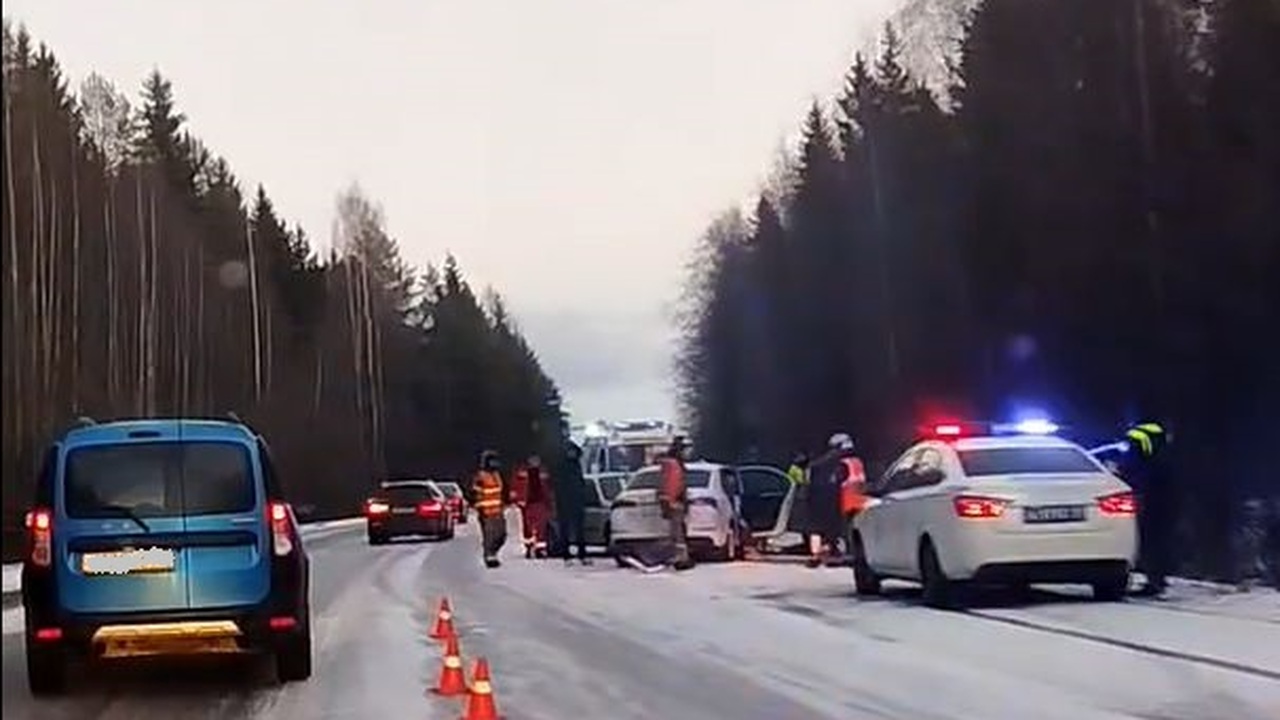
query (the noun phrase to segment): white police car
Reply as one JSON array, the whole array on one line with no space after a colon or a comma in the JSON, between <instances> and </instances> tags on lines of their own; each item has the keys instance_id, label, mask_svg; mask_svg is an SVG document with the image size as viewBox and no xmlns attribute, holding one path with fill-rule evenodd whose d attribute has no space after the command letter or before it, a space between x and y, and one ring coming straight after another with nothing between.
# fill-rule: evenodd
<instances>
[{"instance_id":1,"label":"white police car","mask_svg":"<svg viewBox=\"0 0 1280 720\"><path fill-rule=\"evenodd\" d=\"M1132 490L1080 446L1053 435L1054 424L1041 421L1008 428L962 423L943 423L901 455L878 482L867 488L872 502L851 524L849 542L852 553L855 585L859 595L877 594L883 577L921 582L925 603L939 608L962 603L960 591L966 584L1020 586L1036 583L1082 583L1091 585L1096 599L1117 601L1124 597L1137 552L1136 505Z\"/></svg>"}]
</instances>

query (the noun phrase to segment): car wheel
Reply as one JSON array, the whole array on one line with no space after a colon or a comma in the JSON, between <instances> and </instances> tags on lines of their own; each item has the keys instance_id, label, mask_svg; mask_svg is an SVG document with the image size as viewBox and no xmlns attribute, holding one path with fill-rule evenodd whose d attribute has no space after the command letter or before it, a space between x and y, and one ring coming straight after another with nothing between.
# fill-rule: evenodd
<instances>
[{"instance_id":1,"label":"car wheel","mask_svg":"<svg viewBox=\"0 0 1280 720\"><path fill-rule=\"evenodd\" d=\"M67 661L63 653L53 649L33 647L33 643L28 641L26 649L26 665L28 686L32 696L45 697L59 695L65 692L67 685Z\"/></svg>"},{"instance_id":2,"label":"car wheel","mask_svg":"<svg viewBox=\"0 0 1280 720\"><path fill-rule=\"evenodd\" d=\"M1092 592L1095 600L1105 602L1116 602L1123 601L1128 593L1129 577L1127 572L1119 573L1105 580L1092 583Z\"/></svg>"},{"instance_id":3,"label":"car wheel","mask_svg":"<svg viewBox=\"0 0 1280 720\"><path fill-rule=\"evenodd\" d=\"M958 589L945 575L932 542L926 538L921 542L919 562L924 603L930 607L940 609L952 609L960 606Z\"/></svg>"},{"instance_id":4,"label":"car wheel","mask_svg":"<svg viewBox=\"0 0 1280 720\"><path fill-rule=\"evenodd\" d=\"M858 596L875 596L881 593L881 580L870 567L860 535L853 534L848 542L852 556L851 564L855 590Z\"/></svg>"},{"instance_id":5,"label":"car wheel","mask_svg":"<svg viewBox=\"0 0 1280 720\"><path fill-rule=\"evenodd\" d=\"M312 674L312 645L309 614L305 626L297 636L288 639L277 652L275 660L278 679L282 683L301 681L309 679Z\"/></svg>"}]
</instances>

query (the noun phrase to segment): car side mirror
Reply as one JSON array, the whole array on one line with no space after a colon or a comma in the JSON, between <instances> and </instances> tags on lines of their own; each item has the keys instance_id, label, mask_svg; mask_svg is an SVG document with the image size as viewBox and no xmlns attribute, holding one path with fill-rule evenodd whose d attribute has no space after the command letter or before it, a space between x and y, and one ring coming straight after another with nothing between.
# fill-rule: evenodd
<instances>
[{"instance_id":1,"label":"car side mirror","mask_svg":"<svg viewBox=\"0 0 1280 720\"><path fill-rule=\"evenodd\" d=\"M927 468L916 472L915 474L919 481L923 485L933 485L942 482L945 478L945 474L941 468Z\"/></svg>"}]
</instances>

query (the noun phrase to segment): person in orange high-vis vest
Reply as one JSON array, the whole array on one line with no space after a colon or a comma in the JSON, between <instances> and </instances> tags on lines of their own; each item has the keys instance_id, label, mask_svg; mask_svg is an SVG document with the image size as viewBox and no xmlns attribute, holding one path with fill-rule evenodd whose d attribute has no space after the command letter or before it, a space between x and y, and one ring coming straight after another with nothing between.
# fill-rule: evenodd
<instances>
[{"instance_id":1,"label":"person in orange high-vis vest","mask_svg":"<svg viewBox=\"0 0 1280 720\"><path fill-rule=\"evenodd\" d=\"M660 459L661 481L659 500L663 517L668 522L669 540L673 550L672 557L674 569L683 570L693 567L687 540L687 488L685 478L684 455L687 446L682 436L677 436L672 442L667 453Z\"/></svg>"},{"instance_id":2,"label":"person in orange high-vis vest","mask_svg":"<svg viewBox=\"0 0 1280 720\"><path fill-rule=\"evenodd\" d=\"M864 466L860 458L851 454L840 459L839 471L841 475L839 500L841 513L846 520L851 520L867 506L868 499L865 493L866 485L866 476Z\"/></svg>"},{"instance_id":3,"label":"person in orange high-vis vest","mask_svg":"<svg viewBox=\"0 0 1280 720\"><path fill-rule=\"evenodd\" d=\"M482 548L485 566L496 569L500 564L498 553L506 541L505 494L504 486L500 473L500 465L498 455L492 451L485 451L481 456L480 467L475 476L472 488L475 508L478 516L481 532Z\"/></svg>"},{"instance_id":4,"label":"person in orange high-vis vest","mask_svg":"<svg viewBox=\"0 0 1280 720\"><path fill-rule=\"evenodd\" d=\"M550 479L542 466L540 458L536 453L527 458L526 464L517 470L513 479L513 500L521 510L523 537L526 558L544 558L547 554L547 532L552 513L553 499Z\"/></svg>"}]
</instances>

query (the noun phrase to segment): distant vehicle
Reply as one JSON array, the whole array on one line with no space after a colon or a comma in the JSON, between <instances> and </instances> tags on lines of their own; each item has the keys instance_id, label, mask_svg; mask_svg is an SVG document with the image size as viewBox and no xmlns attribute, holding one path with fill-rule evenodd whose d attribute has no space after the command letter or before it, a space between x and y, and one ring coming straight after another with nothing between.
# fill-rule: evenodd
<instances>
[{"instance_id":1,"label":"distant vehicle","mask_svg":"<svg viewBox=\"0 0 1280 720\"><path fill-rule=\"evenodd\" d=\"M667 449L676 435L681 434L672 423L658 420L641 420L615 423L596 422L581 428L584 474L593 475L604 473L631 473L656 462L658 455Z\"/></svg>"},{"instance_id":2,"label":"distant vehicle","mask_svg":"<svg viewBox=\"0 0 1280 720\"><path fill-rule=\"evenodd\" d=\"M442 540L452 539L455 534L456 519L444 492L437 484L428 479L388 481L381 483L379 490L365 502L368 541L372 545L381 545L396 537L415 535L431 537Z\"/></svg>"},{"instance_id":3,"label":"distant vehicle","mask_svg":"<svg viewBox=\"0 0 1280 720\"><path fill-rule=\"evenodd\" d=\"M686 479L689 498L688 535L691 551L695 556L724 561L739 558L749 541L758 542L779 537L785 532L794 500L794 488L784 473L775 468L764 466L735 466L699 461L686 464ZM661 473L657 466L649 466L632 475L612 504L609 522L611 552L618 558L637 545L664 541L667 536L667 525L661 515L658 497Z\"/></svg>"},{"instance_id":4,"label":"distant vehicle","mask_svg":"<svg viewBox=\"0 0 1280 720\"><path fill-rule=\"evenodd\" d=\"M454 514L455 522L465 524L468 519L469 509L465 495L461 487L458 483L450 481L435 481L437 486L442 492L448 505Z\"/></svg>"},{"instance_id":5,"label":"distant vehicle","mask_svg":"<svg viewBox=\"0 0 1280 720\"><path fill-rule=\"evenodd\" d=\"M223 653L265 653L273 656L280 681L306 680L312 673L309 564L292 507L286 502L265 440L240 422L188 419L128 420L98 424L86 419L49 446L37 484L34 507L26 514L26 546L21 575L28 683L34 695L56 694L67 688L69 661L75 658L110 659L140 655Z\"/></svg>"},{"instance_id":6,"label":"distant vehicle","mask_svg":"<svg viewBox=\"0 0 1280 720\"><path fill-rule=\"evenodd\" d=\"M1137 551L1136 506L1133 491L1082 448L1049 432L994 434L979 427L974 435L963 423L938 425L933 435L910 447L868 491L870 505L853 520L849 539L858 594L878 594L882 577L921 581L926 603L940 608L964 603L958 590L969 584L1023 586L1033 583L1090 583L1097 600L1113 601L1123 599Z\"/></svg>"},{"instance_id":7,"label":"distant vehicle","mask_svg":"<svg viewBox=\"0 0 1280 720\"><path fill-rule=\"evenodd\" d=\"M584 532L586 545L607 547L609 543L611 503L621 493L627 478L627 473L605 473L583 478L586 488L586 498L584 518Z\"/></svg>"}]
</instances>

